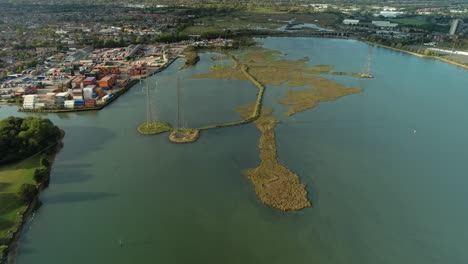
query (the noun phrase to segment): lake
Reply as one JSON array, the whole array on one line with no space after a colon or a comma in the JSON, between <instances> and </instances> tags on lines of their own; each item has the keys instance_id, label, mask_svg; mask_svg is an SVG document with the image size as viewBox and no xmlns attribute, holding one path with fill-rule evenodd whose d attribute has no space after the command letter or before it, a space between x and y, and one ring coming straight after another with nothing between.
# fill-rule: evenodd
<instances>
[{"instance_id":1,"label":"lake","mask_svg":"<svg viewBox=\"0 0 468 264\"><path fill-rule=\"evenodd\" d=\"M281 212L261 204L255 195L254 188L242 172L257 165L259 161L257 146L260 134L253 124L203 132L197 142L184 145L171 144L166 135L141 136L135 128L146 120L146 98L140 83L111 105L98 112L58 114L31 114L49 118L66 131L64 146L53 166L50 186L39 196L44 204L26 226L19 243L17 263L49 264L54 263L213 263L376 264L410 263L415 264L468 263L468 253L464 248L468 241L468 206L466 202L468 139L468 76L467 71L439 61L420 58L382 48L372 47L372 79L358 79L347 76L328 76L345 85L364 88L364 92L319 104L316 108L287 117L282 114L288 107L278 104L288 86L267 86L265 106L274 108L274 115L282 121L276 128L279 161L300 176L307 188L313 207L297 212ZM204 53L196 67L178 71L184 61L178 60L165 71L149 79L150 83L158 82L152 96L157 118L176 125L176 84L178 78L183 90L183 121L190 127L240 119L235 107L255 101L257 89L247 81L196 80L189 77L193 74L207 72L214 62L209 59L214 54ZM361 72L367 67L367 44L353 40L305 38L258 38L264 47L282 51L291 59L310 58L310 64L328 64L336 66L335 71ZM0 106L0 118L17 114L16 107Z\"/></svg>"}]
</instances>

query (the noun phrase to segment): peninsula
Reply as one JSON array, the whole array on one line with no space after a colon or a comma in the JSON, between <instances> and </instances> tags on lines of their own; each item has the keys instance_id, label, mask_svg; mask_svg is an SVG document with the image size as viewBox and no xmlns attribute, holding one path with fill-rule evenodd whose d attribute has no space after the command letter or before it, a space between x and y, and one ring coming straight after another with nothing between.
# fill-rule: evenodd
<instances>
[{"instance_id":1,"label":"peninsula","mask_svg":"<svg viewBox=\"0 0 468 264\"><path fill-rule=\"evenodd\" d=\"M312 206L307 197L307 192L305 189L305 185L300 182L299 176L294 173L283 165L277 159L277 154L274 128L280 121L271 115L273 109L263 109L262 113L258 119L254 122L255 126L261 131L261 136L259 142L260 157L261 161L258 167L247 170L246 175L253 183L257 195L263 203L283 211L294 210L298 210ZM249 116L254 106L252 103L251 105L241 106L238 110L241 115L245 117Z\"/></svg>"}]
</instances>

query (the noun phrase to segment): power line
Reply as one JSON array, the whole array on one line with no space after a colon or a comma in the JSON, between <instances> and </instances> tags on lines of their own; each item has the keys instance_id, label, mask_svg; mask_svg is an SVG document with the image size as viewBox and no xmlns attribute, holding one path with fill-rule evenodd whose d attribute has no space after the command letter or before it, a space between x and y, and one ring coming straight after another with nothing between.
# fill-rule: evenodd
<instances>
[{"instance_id":1,"label":"power line","mask_svg":"<svg viewBox=\"0 0 468 264\"><path fill-rule=\"evenodd\" d=\"M180 83L180 78L177 78L177 82L176 80L177 86L177 125L180 129L181 128L185 127L184 114L184 107L183 102L184 104L183 95L183 90Z\"/></svg>"},{"instance_id":2,"label":"power line","mask_svg":"<svg viewBox=\"0 0 468 264\"><path fill-rule=\"evenodd\" d=\"M147 104L146 102L147 120L147 125L149 125L154 124L155 120L153 115L154 111L154 110L151 93L150 85L148 77L148 71L147 74L145 81L146 89Z\"/></svg>"},{"instance_id":3,"label":"power line","mask_svg":"<svg viewBox=\"0 0 468 264\"><path fill-rule=\"evenodd\" d=\"M371 45L368 45L368 55L367 68L367 72L370 76L371 69L372 55L372 49Z\"/></svg>"}]
</instances>

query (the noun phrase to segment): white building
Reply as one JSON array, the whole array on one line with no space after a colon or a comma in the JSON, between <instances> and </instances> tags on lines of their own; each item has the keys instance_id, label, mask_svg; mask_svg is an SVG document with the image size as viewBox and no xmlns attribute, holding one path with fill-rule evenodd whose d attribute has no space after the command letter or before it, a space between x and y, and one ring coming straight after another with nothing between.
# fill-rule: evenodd
<instances>
[{"instance_id":1,"label":"white building","mask_svg":"<svg viewBox=\"0 0 468 264\"><path fill-rule=\"evenodd\" d=\"M375 26L382 28L394 28L398 26L398 24L396 23L392 23L388 21L372 21L372 24Z\"/></svg>"},{"instance_id":2,"label":"white building","mask_svg":"<svg viewBox=\"0 0 468 264\"><path fill-rule=\"evenodd\" d=\"M361 20L346 19L341 22L346 25L357 25L360 21Z\"/></svg>"}]
</instances>

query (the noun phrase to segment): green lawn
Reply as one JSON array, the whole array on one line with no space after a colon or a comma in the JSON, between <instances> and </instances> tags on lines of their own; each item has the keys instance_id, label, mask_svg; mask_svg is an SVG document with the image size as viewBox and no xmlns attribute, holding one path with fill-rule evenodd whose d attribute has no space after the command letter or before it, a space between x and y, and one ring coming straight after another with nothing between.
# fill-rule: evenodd
<instances>
[{"instance_id":1,"label":"green lawn","mask_svg":"<svg viewBox=\"0 0 468 264\"><path fill-rule=\"evenodd\" d=\"M425 25L429 23L423 18L417 17L410 17L408 18L402 18L392 19L391 22L398 23L404 25L417 25L415 26Z\"/></svg>"},{"instance_id":2,"label":"green lawn","mask_svg":"<svg viewBox=\"0 0 468 264\"><path fill-rule=\"evenodd\" d=\"M38 156L33 158L24 160L16 163L0 166L0 238L6 237L8 235L8 231L14 231L21 218L18 214L26 209L27 205L23 201L18 198L17 193L19 190L21 185L25 183L35 184L33 177L36 168L40 167L40 156Z\"/></svg>"}]
</instances>

